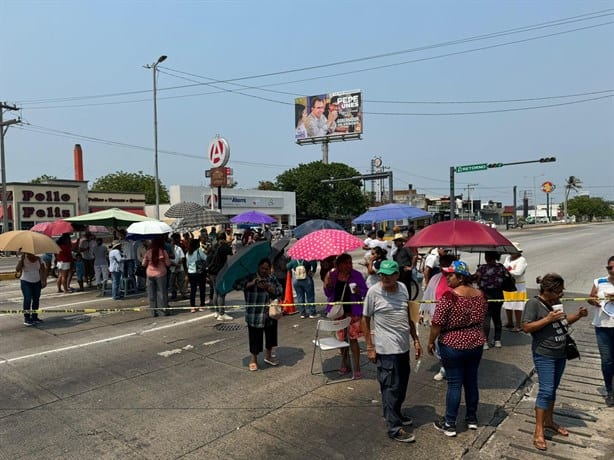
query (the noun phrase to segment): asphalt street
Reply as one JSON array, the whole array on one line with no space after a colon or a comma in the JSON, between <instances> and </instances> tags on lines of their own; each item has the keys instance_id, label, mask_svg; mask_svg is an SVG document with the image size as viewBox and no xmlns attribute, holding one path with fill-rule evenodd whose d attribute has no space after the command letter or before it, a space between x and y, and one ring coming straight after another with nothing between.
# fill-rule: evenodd
<instances>
[{"instance_id":1,"label":"asphalt street","mask_svg":"<svg viewBox=\"0 0 614 460\"><path fill-rule=\"evenodd\" d=\"M438 366L433 357L424 356L418 369L413 365L405 411L414 421L415 444L394 443L386 436L374 366L362 354L363 379L325 386L323 377L310 374L316 320L287 316L280 321L279 367L272 367L260 361L260 371L248 372L247 332L242 316L240 293L232 293L227 299L234 322L217 322L209 312L189 313L185 301L172 304L178 307L174 316L154 318L139 308L147 305L143 296L132 296L118 302L98 297L95 291L59 295L51 285L43 294L44 324L35 328L23 327L19 314L0 315L0 459L78 459L86 458L133 459L362 458L376 459L525 458L610 458L613 451L614 410L605 408L599 391L602 385L598 354L589 320L576 324L574 333L583 358L569 363L559 393L555 414L571 431L569 438L553 437L545 454L532 448L533 414L536 380L530 355L530 336L504 331L503 348L486 350L480 368L479 430L467 430L460 422L457 438L447 438L434 430L431 423L444 413L446 383L432 380ZM522 244L530 264L529 278L550 271L560 271L567 280L566 298L585 298L593 278L600 275L606 249L614 247L611 226L591 226L572 229L513 231L506 236ZM20 309L21 294L17 280L0 284L0 310ZM339 368L338 356L331 354L325 362L328 369ZM565 301L565 309L572 311L585 301ZM424 349L429 329L419 328ZM574 256L561 263L561 254L568 254L574 247ZM317 301L322 301L321 284L316 283ZM477 261L477 255L465 254L470 263ZM596 248L593 241L601 241L605 246Z\"/></svg>"}]
</instances>

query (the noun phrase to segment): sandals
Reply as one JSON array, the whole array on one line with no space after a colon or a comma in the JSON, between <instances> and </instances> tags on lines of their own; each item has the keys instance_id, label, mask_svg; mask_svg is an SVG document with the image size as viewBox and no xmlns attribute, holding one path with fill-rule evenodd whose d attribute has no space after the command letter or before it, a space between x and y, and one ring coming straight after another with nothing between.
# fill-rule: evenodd
<instances>
[{"instance_id":1,"label":"sandals","mask_svg":"<svg viewBox=\"0 0 614 460\"><path fill-rule=\"evenodd\" d=\"M192 313L196 313L198 310L195 308L191 308L190 312Z\"/></svg>"},{"instance_id":2,"label":"sandals","mask_svg":"<svg viewBox=\"0 0 614 460\"><path fill-rule=\"evenodd\" d=\"M264 362L272 366L277 366L279 365L279 361L278 361L272 357L270 358L266 358L265 357Z\"/></svg>"},{"instance_id":3,"label":"sandals","mask_svg":"<svg viewBox=\"0 0 614 460\"><path fill-rule=\"evenodd\" d=\"M344 366L343 366L338 370L339 375L344 375L350 372L349 368Z\"/></svg>"},{"instance_id":4,"label":"sandals","mask_svg":"<svg viewBox=\"0 0 614 460\"><path fill-rule=\"evenodd\" d=\"M547 446L546 442L544 438L534 438L533 440L533 444L535 448L541 451L545 451L547 450Z\"/></svg>"},{"instance_id":5,"label":"sandals","mask_svg":"<svg viewBox=\"0 0 614 460\"><path fill-rule=\"evenodd\" d=\"M249 363L249 367L248 365L249 371L256 371L258 370L258 366L257 363Z\"/></svg>"},{"instance_id":6,"label":"sandals","mask_svg":"<svg viewBox=\"0 0 614 460\"><path fill-rule=\"evenodd\" d=\"M557 424L552 424L554 425L544 425L544 428L553 431L558 434L565 437L569 436L569 432L566 428L561 426Z\"/></svg>"}]
</instances>

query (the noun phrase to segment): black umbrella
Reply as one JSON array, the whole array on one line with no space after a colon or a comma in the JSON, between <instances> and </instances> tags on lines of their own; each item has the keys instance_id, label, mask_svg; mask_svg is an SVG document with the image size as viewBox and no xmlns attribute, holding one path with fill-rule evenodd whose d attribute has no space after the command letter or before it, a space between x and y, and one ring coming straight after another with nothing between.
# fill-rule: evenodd
<instances>
[{"instance_id":1,"label":"black umbrella","mask_svg":"<svg viewBox=\"0 0 614 460\"><path fill-rule=\"evenodd\" d=\"M206 209L203 206L195 202L181 202L171 206L164 214L166 217L173 218L183 218L195 213L198 211Z\"/></svg>"},{"instance_id":2,"label":"black umbrella","mask_svg":"<svg viewBox=\"0 0 614 460\"><path fill-rule=\"evenodd\" d=\"M333 221L324 219L313 219L307 221L293 229L293 235L298 239L302 238L308 234L318 230L326 229L330 229L345 230L342 226Z\"/></svg>"},{"instance_id":3,"label":"black umbrella","mask_svg":"<svg viewBox=\"0 0 614 460\"><path fill-rule=\"evenodd\" d=\"M198 230L210 225L222 225L227 224L230 222L227 216L224 215L217 211L205 209L200 210L183 218L176 228L177 231L185 231Z\"/></svg>"},{"instance_id":4,"label":"black umbrella","mask_svg":"<svg viewBox=\"0 0 614 460\"><path fill-rule=\"evenodd\" d=\"M274 241L271 245L271 253L270 257L271 261L275 261L275 260L283 251L286 248L290 241L290 239L284 237Z\"/></svg>"}]
</instances>

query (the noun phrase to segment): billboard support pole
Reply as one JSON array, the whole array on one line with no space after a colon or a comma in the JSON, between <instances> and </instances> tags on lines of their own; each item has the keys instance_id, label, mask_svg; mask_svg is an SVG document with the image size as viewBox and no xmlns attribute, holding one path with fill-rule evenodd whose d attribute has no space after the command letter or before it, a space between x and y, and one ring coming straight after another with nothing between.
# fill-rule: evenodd
<instances>
[{"instance_id":1,"label":"billboard support pole","mask_svg":"<svg viewBox=\"0 0 614 460\"><path fill-rule=\"evenodd\" d=\"M328 141L324 141L322 144L322 163L324 164L328 164Z\"/></svg>"}]
</instances>

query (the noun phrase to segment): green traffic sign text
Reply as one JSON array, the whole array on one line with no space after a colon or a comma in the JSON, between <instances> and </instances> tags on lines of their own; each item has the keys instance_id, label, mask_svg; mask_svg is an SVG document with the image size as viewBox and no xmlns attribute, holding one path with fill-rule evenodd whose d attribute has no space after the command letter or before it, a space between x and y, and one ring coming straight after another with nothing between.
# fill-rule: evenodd
<instances>
[{"instance_id":1,"label":"green traffic sign text","mask_svg":"<svg viewBox=\"0 0 614 460\"><path fill-rule=\"evenodd\" d=\"M456 166L455 168L455 172L458 173L472 172L476 171L485 170L487 169L487 164L485 163L481 163L483 164L466 165L460 166Z\"/></svg>"}]
</instances>

